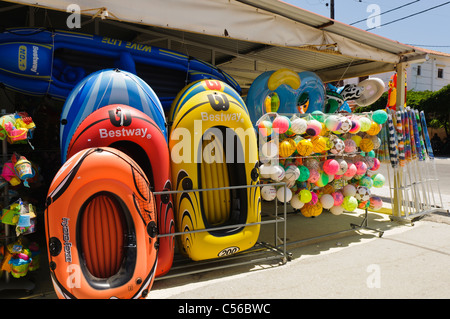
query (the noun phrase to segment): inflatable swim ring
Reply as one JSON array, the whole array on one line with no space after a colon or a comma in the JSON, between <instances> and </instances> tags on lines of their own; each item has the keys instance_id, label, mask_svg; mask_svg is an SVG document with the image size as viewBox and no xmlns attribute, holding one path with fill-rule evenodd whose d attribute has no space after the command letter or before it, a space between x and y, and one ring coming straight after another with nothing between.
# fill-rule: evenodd
<instances>
[{"instance_id":1,"label":"inflatable swim ring","mask_svg":"<svg viewBox=\"0 0 450 319\"><path fill-rule=\"evenodd\" d=\"M199 93L186 100L176 113L170 133L169 148L171 153L172 183L176 191L190 190L194 191L175 194L174 199L177 225L180 232L187 232L197 230L206 230L201 232L189 233L180 236L182 251L193 260L201 260L226 256L253 247L259 235L260 225L244 225L260 221L260 187L252 187L232 189L223 187L256 185L259 180L257 142L255 132L244 106L232 96L220 91L208 90ZM227 225L236 227L216 230L214 228ZM210 188L217 189L212 191L195 191Z\"/></svg>"},{"instance_id":2,"label":"inflatable swim ring","mask_svg":"<svg viewBox=\"0 0 450 319\"><path fill-rule=\"evenodd\" d=\"M54 178L49 189L46 203L45 218L46 237L48 245L48 254L52 283L59 298L76 299L142 298L146 296L153 283L157 260L157 250L155 246L157 239L156 213L152 194L146 176L136 163L124 153L112 148L91 148L76 153L63 165Z\"/></svg>"},{"instance_id":3,"label":"inflatable swim ring","mask_svg":"<svg viewBox=\"0 0 450 319\"><path fill-rule=\"evenodd\" d=\"M95 111L84 119L73 135L68 148L67 158L86 148L99 147L113 147L127 154L136 162L146 175L149 181L151 190L155 192L171 190L171 185L169 151L165 138L162 132L152 119L141 111L126 105L115 104L103 107ZM169 193L164 195L155 195L158 230L160 234L169 234L175 232L173 205L172 197ZM161 276L168 272L172 265L174 253L174 240L172 236L159 238L158 263L155 276Z\"/></svg>"},{"instance_id":4,"label":"inflatable swim ring","mask_svg":"<svg viewBox=\"0 0 450 319\"><path fill-rule=\"evenodd\" d=\"M275 97L276 95L279 106L276 112L281 114L310 113L317 110L324 111L325 97L325 91L323 82L315 73L306 71L298 73L288 69L280 69L275 71L267 71L258 76L253 82L248 92L246 103L252 122L256 123L262 116L268 112L265 101L268 96Z\"/></svg>"}]
</instances>

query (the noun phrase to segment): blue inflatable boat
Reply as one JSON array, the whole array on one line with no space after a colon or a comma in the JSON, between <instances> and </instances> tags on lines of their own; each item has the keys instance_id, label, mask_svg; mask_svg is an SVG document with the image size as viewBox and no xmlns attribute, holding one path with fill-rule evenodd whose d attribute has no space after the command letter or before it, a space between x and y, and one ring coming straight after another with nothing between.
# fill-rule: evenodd
<instances>
[{"instance_id":1,"label":"blue inflatable boat","mask_svg":"<svg viewBox=\"0 0 450 319\"><path fill-rule=\"evenodd\" d=\"M224 72L209 63L201 61L178 52L142 44L99 36L66 31L56 31L43 28L9 28L0 34L0 82L8 88L25 94L38 96L47 95L57 99L66 99L69 94L76 84L90 74L101 69L117 68L137 75L149 84L158 96L165 111L169 110L172 101L180 90L188 84L201 79L215 79L223 81L231 86L240 93L241 89L236 81Z\"/></svg>"}]
</instances>

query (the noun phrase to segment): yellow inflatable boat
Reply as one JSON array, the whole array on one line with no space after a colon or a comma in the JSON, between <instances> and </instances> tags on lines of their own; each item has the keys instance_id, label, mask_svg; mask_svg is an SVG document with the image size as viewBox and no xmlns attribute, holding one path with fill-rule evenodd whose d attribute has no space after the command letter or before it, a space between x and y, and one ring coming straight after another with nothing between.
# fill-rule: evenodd
<instances>
[{"instance_id":1,"label":"yellow inflatable boat","mask_svg":"<svg viewBox=\"0 0 450 319\"><path fill-rule=\"evenodd\" d=\"M257 141L255 132L244 104L222 90L206 89L186 99L172 114L173 120L170 130L169 148L171 153L172 183L176 190L195 190L176 194L174 202L178 231L188 233L180 236L182 251L193 260L201 260L227 256L251 248L257 241L261 224L253 224L260 221L260 187L232 187L239 186L257 185L259 178ZM210 191L199 191L203 189L215 189ZM205 230L200 232L189 232L194 231ZM221 226L231 226L226 228Z\"/></svg>"}]
</instances>

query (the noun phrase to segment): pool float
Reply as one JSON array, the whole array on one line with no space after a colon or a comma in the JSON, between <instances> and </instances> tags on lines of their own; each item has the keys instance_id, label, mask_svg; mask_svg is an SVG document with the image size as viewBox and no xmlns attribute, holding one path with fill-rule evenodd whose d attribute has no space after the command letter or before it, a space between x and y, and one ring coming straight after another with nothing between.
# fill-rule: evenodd
<instances>
[{"instance_id":1,"label":"pool float","mask_svg":"<svg viewBox=\"0 0 450 319\"><path fill-rule=\"evenodd\" d=\"M249 117L244 106L232 96L221 91L205 90L186 100L175 115L170 132L169 147L171 154L172 185L176 191L188 191L174 195L174 204L178 231L187 233L179 236L182 253L186 254L193 260L211 259L230 255L253 247L259 235L260 225L255 223L260 221L261 200L259 187L244 187L257 185L259 179L257 146L256 135ZM229 189L233 186L244 186L243 188ZM216 189L211 191L196 191L211 188ZM225 229L215 229L222 226L231 226Z\"/></svg>"},{"instance_id":2,"label":"pool float","mask_svg":"<svg viewBox=\"0 0 450 319\"><path fill-rule=\"evenodd\" d=\"M281 114L308 113L315 111L324 111L325 95L324 85L320 78L314 73L308 71L297 73L289 69L282 68L275 71L267 71L258 76L253 82L248 92L246 103L252 122L256 123L264 114L272 112L277 112ZM276 99L278 107L275 109L268 109L266 101L269 96L271 100Z\"/></svg>"},{"instance_id":3,"label":"pool float","mask_svg":"<svg viewBox=\"0 0 450 319\"><path fill-rule=\"evenodd\" d=\"M153 284L157 260L157 231L155 205L149 186L149 182L141 168L128 156L124 153L112 148L89 148L81 151L72 156L60 169L53 179L48 192L44 219L51 279L57 296L62 299L112 299L121 298L128 299L145 297Z\"/></svg>"},{"instance_id":4,"label":"pool float","mask_svg":"<svg viewBox=\"0 0 450 319\"><path fill-rule=\"evenodd\" d=\"M108 69L95 72L82 80L71 92L65 102L60 117L60 145L62 160L63 164L66 160L67 148L70 140L75 130L83 120L85 118L94 111L107 105L116 104L122 104L129 105L147 114L159 127L167 140L167 134L165 117L164 112L158 97L150 86L140 78L128 72L115 69Z\"/></svg>"},{"instance_id":5,"label":"pool float","mask_svg":"<svg viewBox=\"0 0 450 319\"><path fill-rule=\"evenodd\" d=\"M234 89L240 92L240 88L236 81L223 71L208 63L178 52L153 46L100 36L80 33L71 31L55 30L44 28L6 28L0 35L0 50L2 58L0 62L0 82L10 89L26 94L40 96L47 95L59 99L65 99L78 82L90 74L101 69L118 68L140 76L152 87L160 98L164 108L168 110L177 93L188 83L201 79L207 78L218 79L230 84Z\"/></svg>"},{"instance_id":6,"label":"pool float","mask_svg":"<svg viewBox=\"0 0 450 319\"><path fill-rule=\"evenodd\" d=\"M168 118L168 122L169 126L172 124L175 116L178 112L181 107L185 102L198 93L209 90L215 90L223 92L230 95L234 98L241 104L248 114L247 108L244 101L238 93L231 86L224 82L219 80L206 79L202 80L199 80L191 84L186 86L178 93L176 97L173 101L169 113Z\"/></svg>"},{"instance_id":7,"label":"pool float","mask_svg":"<svg viewBox=\"0 0 450 319\"><path fill-rule=\"evenodd\" d=\"M141 111L126 105L115 104L104 107L95 111L83 120L73 135L68 148L67 158L86 148L99 147L113 147L125 153L135 161L147 176L152 192L167 191L171 190L169 150L162 132L152 119ZM167 234L175 232L172 195L168 194L155 196L158 230L159 234ZM160 237L158 241L159 246L156 276L166 275L172 265L174 253L174 237Z\"/></svg>"}]
</instances>

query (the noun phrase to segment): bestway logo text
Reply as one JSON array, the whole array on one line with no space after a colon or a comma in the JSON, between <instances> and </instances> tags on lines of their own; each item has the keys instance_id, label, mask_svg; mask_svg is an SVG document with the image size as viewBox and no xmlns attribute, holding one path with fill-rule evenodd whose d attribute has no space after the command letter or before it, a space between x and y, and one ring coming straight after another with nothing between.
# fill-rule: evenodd
<instances>
[{"instance_id":1,"label":"bestway logo text","mask_svg":"<svg viewBox=\"0 0 450 319\"><path fill-rule=\"evenodd\" d=\"M148 128L139 128L131 129L121 128L123 129L111 130L103 129L99 129L100 138L115 137L125 137L138 136L138 137L150 139L151 135L147 133Z\"/></svg>"},{"instance_id":2,"label":"bestway logo text","mask_svg":"<svg viewBox=\"0 0 450 319\"><path fill-rule=\"evenodd\" d=\"M224 113L222 112L218 114L211 114L207 112L201 112L201 115L202 121L234 121L238 122L239 121L243 121L243 119L241 119L241 114L239 113Z\"/></svg>"}]
</instances>

